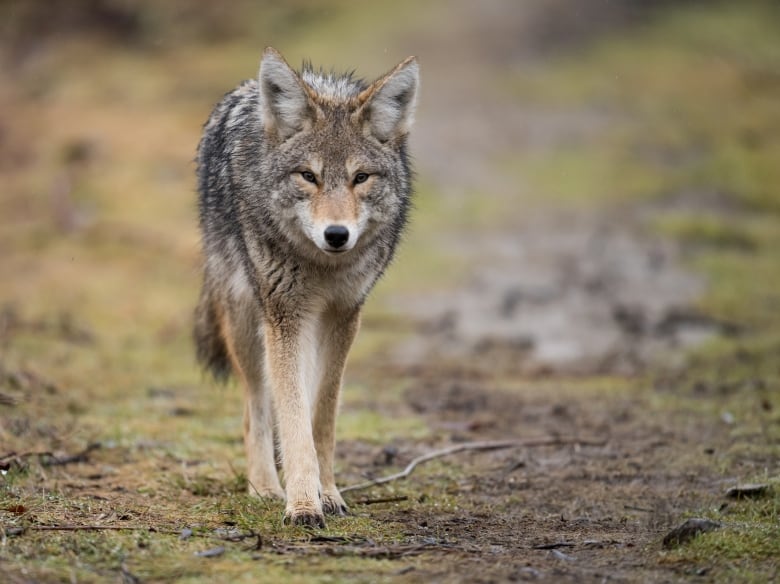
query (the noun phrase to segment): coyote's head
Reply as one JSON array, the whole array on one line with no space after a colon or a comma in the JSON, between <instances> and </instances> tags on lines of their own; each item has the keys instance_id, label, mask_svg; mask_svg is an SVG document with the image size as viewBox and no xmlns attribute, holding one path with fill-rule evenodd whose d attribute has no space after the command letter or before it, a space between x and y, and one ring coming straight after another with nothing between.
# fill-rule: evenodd
<instances>
[{"instance_id":1,"label":"coyote's head","mask_svg":"<svg viewBox=\"0 0 780 584\"><path fill-rule=\"evenodd\" d=\"M259 109L264 137L261 161L264 185L271 184L270 203L280 211L273 216L279 222L279 233L316 255L330 261L370 242L383 231L394 240L405 219L410 187L410 173L406 153L406 139L413 120L418 84L418 66L414 57L407 58L388 73L369 85L348 75L339 76L315 71L307 64L300 73L293 70L276 50L269 48L264 52L259 75Z\"/></svg>"}]
</instances>

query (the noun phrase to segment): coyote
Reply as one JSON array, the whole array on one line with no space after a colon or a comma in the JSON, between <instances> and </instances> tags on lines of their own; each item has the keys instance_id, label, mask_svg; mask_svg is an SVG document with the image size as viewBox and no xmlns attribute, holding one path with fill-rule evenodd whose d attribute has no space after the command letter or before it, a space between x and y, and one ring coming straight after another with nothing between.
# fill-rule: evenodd
<instances>
[{"instance_id":1,"label":"coyote","mask_svg":"<svg viewBox=\"0 0 780 584\"><path fill-rule=\"evenodd\" d=\"M348 510L334 480L335 419L346 356L359 328L361 306L390 261L407 219L411 190L411 171L406 145L417 99L418 63L411 56L371 84L343 75L315 71L308 63L298 73L270 46L263 54L258 78L244 82L222 99L208 119L198 149L199 210L205 262L202 290L196 311L194 332L199 362L219 380L234 372L245 386L244 440L248 463L249 492L258 496L286 498L285 523L324 527L324 514L345 514ZM277 475L275 445L279 446L285 490Z\"/></svg>"}]
</instances>

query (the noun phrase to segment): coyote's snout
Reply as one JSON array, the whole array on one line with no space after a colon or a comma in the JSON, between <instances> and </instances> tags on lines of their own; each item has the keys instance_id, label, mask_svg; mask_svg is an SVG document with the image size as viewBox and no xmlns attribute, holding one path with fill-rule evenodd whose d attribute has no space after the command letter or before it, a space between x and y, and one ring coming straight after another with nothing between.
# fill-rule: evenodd
<instances>
[{"instance_id":1,"label":"coyote's snout","mask_svg":"<svg viewBox=\"0 0 780 584\"><path fill-rule=\"evenodd\" d=\"M362 202L368 191L358 185L367 183L366 173L360 173L356 178L342 178L339 184L328 190L318 190L315 183L310 190L311 196L307 211L312 217L306 224L312 226L305 231L309 238L322 250L328 253L341 253L351 250L356 244L365 228L369 211ZM319 180L313 174L314 181Z\"/></svg>"},{"instance_id":2,"label":"coyote's snout","mask_svg":"<svg viewBox=\"0 0 780 584\"><path fill-rule=\"evenodd\" d=\"M234 372L245 387L244 432L250 494L286 498L286 519L296 524L324 526L323 513L344 514L347 509L334 480L335 419L345 360L359 326L360 307L391 259L406 220L412 181L407 154L407 136L412 124L418 85L418 65L412 56L369 85L348 75L324 74L306 66L296 73L273 48L265 51L257 79L244 82L217 105L206 124L198 152L199 209L205 260L203 285L196 314L195 337L199 361L221 379ZM285 485L283 490L277 474L275 444L279 446Z\"/></svg>"}]
</instances>

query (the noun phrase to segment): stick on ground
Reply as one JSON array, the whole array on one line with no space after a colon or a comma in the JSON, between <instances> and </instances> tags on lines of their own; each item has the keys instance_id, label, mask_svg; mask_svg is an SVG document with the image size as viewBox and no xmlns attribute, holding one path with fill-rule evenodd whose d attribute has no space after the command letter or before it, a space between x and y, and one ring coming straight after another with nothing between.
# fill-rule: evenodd
<instances>
[{"instance_id":1,"label":"stick on ground","mask_svg":"<svg viewBox=\"0 0 780 584\"><path fill-rule=\"evenodd\" d=\"M408 477L417 466L428 461L464 451L483 451L513 448L568 445L580 445L603 446L607 440L548 438L538 438L540 439L518 440L488 441L466 442L431 452L413 459L404 470L394 474L342 488L341 493L369 488L373 486L387 483L396 480Z\"/></svg>"}]
</instances>

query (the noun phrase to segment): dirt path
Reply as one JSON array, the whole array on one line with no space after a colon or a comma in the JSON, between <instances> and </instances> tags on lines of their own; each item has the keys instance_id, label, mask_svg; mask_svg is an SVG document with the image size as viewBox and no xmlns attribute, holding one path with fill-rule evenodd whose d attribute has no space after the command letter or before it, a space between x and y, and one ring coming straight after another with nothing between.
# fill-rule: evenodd
<instances>
[{"instance_id":1,"label":"dirt path","mask_svg":"<svg viewBox=\"0 0 780 584\"><path fill-rule=\"evenodd\" d=\"M601 446L570 446L517 449L491 454L464 454L441 462L434 472L422 470L409 484L398 487L401 493L445 491L450 504L436 510L386 510L387 505L375 505L370 515L375 519L404 526L405 541L421 546L427 561L406 561L415 568L409 579L417 582L463 580L482 582L511 581L670 581L670 570L654 561L661 539L686 510L705 501L719 501L724 482L695 460L708 448L721 448L722 432L706 423L680 419L656 420L644 416L646 397L626 392L581 392L562 384L529 384L520 391L499 387L490 382L472 380L446 381L421 383L406 396L412 410L426 417L441 443L534 436L562 436L601 437L607 442ZM395 444L398 454L391 463L405 465L411 457L434 448L432 443ZM381 452L376 451L373 464L358 468L365 472L382 475ZM343 454L355 468L349 449ZM679 464L669 465L669 458L678 458Z\"/></svg>"},{"instance_id":2,"label":"dirt path","mask_svg":"<svg viewBox=\"0 0 780 584\"><path fill-rule=\"evenodd\" d=\"M562 51L628 19L633 14L626 6L614 11L598 5L590 15L581 14L576 3L552 2L513 3L496 1L478 5L466 2L453 4L451 17L442 19L432 34L403 40L419 53L426 70L424 95L414 141L421 175L434 184L443 206L463 204L463 199L481 198L487 206L497 207L500 220L487 227L471 224L439 228L439 240L432 243L444 254L460 261L459 287L435 293L401 295L394 308L417 319L424 334L398 348L395 356L404 363L422 356L478 361L491 369L512 362L516 372L632 373L642 368L655 353L671 353L718 332L718 325L698 316L690 306L703 290L703 282L680 267L678 249L648 232L653 211L637 204L569 210L554 206L546 208L522 180L522 162L570 145L597 141L617 118L584 106L543 110L520 102L504 89L509 75L543 66L551 51Z\"/></svg>"},{"instance_id":3,"label":"dirt path","mask_svg":"<svg viewBox=\"0 0 780 584\"><path fill-rule=\"evenodd\" d=\"M734 334L729 324L709 320L694 307L706 287L701 278L682 266L680 246L655 234L650 226L669 204L625 203L572 210L541 204L521 181L515 167L497 163L512 156L527 159L576 142L584 147L617 120L586 107L547 111L517 103L500 92L506 69L543 67L548 50L560 47L562 34L573 45L633 16L631 12L611 14L612 20L600 21L597 8L586 24L565 20L580 8L574 3L528 3L512 10L513 3L490 2L487 6L462 3L452 10L462 18L446 21L426 39L416 39L426 71L425 96L415 139L422 173L453 206L469 196L492 197L503 207L500 225L442 228L437 246L461 262L458 286L436 291L398 293L392 305L399 314L412 315L417 331L387 353L386 362L395 363L397 374L414 378L399 415L423 416L434 436L423 443L410 441L367 452L358 444L347 445L340 457L347 468L364 457L353 480L383 474L382 461L398 467L437 446L462 442L548 436L603 438L603 446L562 446L461 455L399 489L404 493L443 488L453 499L450 507L437 513L375 510L372 516L403 525L407 539L420 547L428 562L410 562L409 581L548 581L553 582L668 581L687 576L655 561L663 535L690 509L722 504L724 487L736 480L713 470L710 457L730 445L728 424L712 416L692 415L690 406L675 411L657 406L669 388L653 387L640 375L655 367L674 368L685 351L719 335ZM437 78L454 61L460 74ZM469 33L488 42L469 43Z\"/></svg>"},{"instance_id":4,"label":"dirt path","mask_svg":"<svg viewBox=\"0 0 780 584\"><path fill-rule=\"evenodd\" d=\"M224 40L261 11L244 2L241 23L214 8L214 40L136 41L138 46L72 33L12 53L14 83L0 86L0 170L6 189L0 204L0 572L12 582L244 582L765 581L777 576L777 495L751 502L728 499L724 489L747 480L778 485L778 340L755 332L776 313L777 233L768 211L744 203L714 171L713 189L696 192L661 181L664 196L630 197L616 178L613 197L589 190L592 200L549 196L528 168L536 162L571 155L584 167L551 165L554 184L586 180L596 150L627 122L620 101L590 102L567 82L557 102L518 99L518 82L578 58L594 39L651 25L639 2L554 0L375 4L323 12L318 3L293 3L268 16L267 31ZM368 30L379 72L384 53L417 54L422 64L423 95L412 145L419 173L418 211L402 253L372 298L350 363L339 425L338 484L353 485L396 472L420 455L470 441L560 439L560 444L457 454L426 462L405 479L348 493L352 516L332 519L324 532L282 527L281 506L246 497L239 386L215 387L200 375L193 362L190 332L199 264L191 163L200 125L216 97L256 67L257 38L315 39L307 56L341 51L346 65ZM662 106L659 145L632 125L629 156L605 149L608 167L646 155L663 160L655 169L674 175L688 158L704 157L700 142L716 141L729 116L702 114L701 127L679 125L678 107L692 124L707 100L681 91L674 65L685 61L684 73L725 69L709 83L729 98L732 79L740 112L750 86L763 98L759 106L776 103L774 56L721 49L719 30L740 30L733 14L706 26L704 9L693 20L676 22L686 42L648 51L648 77L662 78L672 66L670 85L649 86ZM777 123L772 110L722 139L738 152L738 178L750 157L773 152ZM701 512L724 522L723 536L683 549L663 549L663 535L687 516ZM714 267L732 275L714 318L702 303L714 284L690 266L702 245L727 261ZM704 67L687 54L690 31L716 31L698 43L717 56ZM683 214L694 242L662 236L659 222ZM600 55L581 70L576 83L603 82ZM204 26L194 14L156 13L158 32L183 17L192 26ZM715 357L690 352L714 340ZM673 149L693 134L694 152Z\"/></svg>"}]
</instances>

